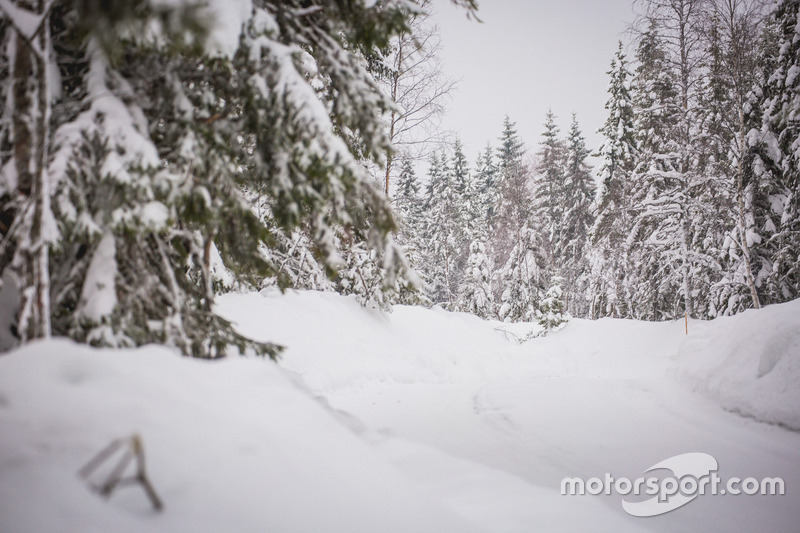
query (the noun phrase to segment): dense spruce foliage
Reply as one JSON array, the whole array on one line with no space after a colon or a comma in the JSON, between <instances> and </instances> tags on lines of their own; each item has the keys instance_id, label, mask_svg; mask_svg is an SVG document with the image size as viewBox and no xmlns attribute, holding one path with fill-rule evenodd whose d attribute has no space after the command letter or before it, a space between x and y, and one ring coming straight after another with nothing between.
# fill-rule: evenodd
<instances>
[{"instance_id":1,"label":"dense spruce foliage","mask_svg":"<svg viewBox=\"0 0 800 533\"><path fill-rule=\"evenodd\" d=\"M364 301L384 306L387 294L404 289L406 262L392 235L396 227L388 200L372 180L365 163L380 163L391 148L383 117L396 106L375 81L376 66L388 56L392 37L405 33L420 7L409 1L356 2L139 0L124 2L8 0L0 4L0 91L4 104L0 130L2 248L0 252L3 349L53 334L97 345L132 346L155 342L170 345L191 356L222 357L232 348L275 356L278 347L245 339L213 311L215 292L234 286L307 286L316 284L357 295ZM472 11L474 0L454 0Z\"/></svg>"}]
</instances>

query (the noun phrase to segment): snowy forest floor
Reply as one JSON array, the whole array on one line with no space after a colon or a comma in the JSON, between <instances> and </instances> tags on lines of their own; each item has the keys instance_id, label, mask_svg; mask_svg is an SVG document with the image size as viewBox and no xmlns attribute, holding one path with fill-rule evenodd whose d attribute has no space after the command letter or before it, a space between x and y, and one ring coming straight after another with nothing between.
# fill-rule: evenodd
<instances>
[{"instance_id":1,"label":"snowy forest floor","mask_svg":"<svg viewBox=\"0 0 800 533\"><path fill-rule=\"evenodd\" d=\"M158 346L118 351L90 349L62 340L35 343L0 359L0 532L61 531L454 531L795 531L800 518L800 301L704 323L690 320L688 337L683 322L649 323L622 320L574 321L549 337L516 344L533 326L484 321L469 315L401 306L388 315L359 307L353 299L325 293L230 294L219 299L219 311L250 336L287 345L280 365L249 357L210 362L181 358ZM561 496L563 477L641 477L648 466L686 452L704 452L717 458L720 477L783 477L785 496L703 495L680 509L653 518L635 518L624 513L619 495ZM143 436L151 480L165 503L165 511L155 514L138 488L122 488L106 503L92 494L75 472L111 439L137 431Z\"/></svg>"}]
</instances>

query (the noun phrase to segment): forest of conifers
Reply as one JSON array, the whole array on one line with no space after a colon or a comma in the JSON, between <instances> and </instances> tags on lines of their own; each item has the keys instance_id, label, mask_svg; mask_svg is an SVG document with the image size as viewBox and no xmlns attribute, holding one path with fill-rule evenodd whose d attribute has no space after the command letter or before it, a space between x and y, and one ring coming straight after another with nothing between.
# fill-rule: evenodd
<instances>
[{"instance_id":1,"label":"forest of conifers","mask_svg":"<svg viewBox=\"0 0 800 533\"><path fill-rule=\"evenodd\" d=\"M754 0L646 0L637 3L640 14L611 60L602 146L588 147L575 116L568 132L559 132L552 113L545 117L541 141L526 147L508 115L499 141L469 160L458 143L429 136L426 175L416 175L421 152L398 134L437 113L449 85L422 85L436 59L426 51L433 30L425 24L429 1L256 1L249 3L173 1L1 0L0 98L4 103L0 129L0 275L0 349L56 334L104 347L167 343L188 355L218 358L234 348L275 356L279 347L246 339L213 311L219 292L275 286L337 291L383 309L395 303L434 305L507 321L535 321L554 327L567 312L576 317L622 317L655 320L683 317L708 318L796 298L800 290L799 2L794 0L768 4ZM453 0L469 16L479 15L475 0ZM402 99L421 86L417 108Z\"/></svg>"}]
</instances>

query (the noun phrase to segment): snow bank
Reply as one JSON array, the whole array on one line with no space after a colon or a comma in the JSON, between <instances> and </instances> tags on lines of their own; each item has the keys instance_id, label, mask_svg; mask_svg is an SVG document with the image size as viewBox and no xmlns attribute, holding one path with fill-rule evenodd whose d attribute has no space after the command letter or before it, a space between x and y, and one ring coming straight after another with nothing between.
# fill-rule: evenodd
<instances>
[{"instance_id":1,"label":"snow bank","mask_svg":"<svg viewBox=\"0 0 800 533\"><path fill-rule=\"evenodd\" d=\"M259 294L228 294L218 299L217 312L232 321L240 332L257 340L267 340L288 346L282 357L282 366L299 373L312 390L321 392L368 383L450 383L477 382L513 374L512 358L523 353L520 346L495 329L500 323L487 322L469 314L407 306L396 306L390 314L361 307L354 297L315 291L289 291L283 294L276 290L267 290Z\"/></svg>"},{"instance_id":2,"label":"snow bank","mask_svg":"<svg viewBox=\"0 0 800 533\"><path fill-rule=\"evenodd\" d=\"M713 403L690 393L668 377L678 364L680 378L719 398L726 408L800 430L800 301L711 322L692 322L687 341L682 321L656 324L621 320L573 321L556 333L519 344L513 339L528 336L534 326L500 324L464 314L400 306L388 315L363 308L352 298L318 292L230 294L218 300L218 310L247 335L287 345L282 362L236 357L214 362L183 358L160 346L131 350L97 350L62 340L34 343L0 358L0 532L42 531L242 531L554 531L593 528L606 531L636 530L651 525L630 520L617 505L593 498L567 499L557 491L564 475L593 476L603 471L623 472L684 449L688 444L733 460L746 448L767 443L779 450L796 450L796 434L776 427L752 429L755 424L720 411ZM121 488L107 503L89 490L76 472L112 439L137 432L143 437L151 481L167 507L154 513L139 486ZM781 451L745 460L794 481L794 454ZM716 516L731 516L726 525L737 523L743 515L725 512ZM694 523L703 510L699 510L680 524ZM661 530L678 530L677 522L665 523ZM719 449L718 428L724 429L724 446ZM795 520L779 505L784 520Z\"/></svg>"},{"instance_id":3,"label":"snow bank","mask_svg":"<svg viewBox=\"0 0 800 533\"><path fill-rule=\"evenodd\" d=\"M750 310L735 316L697 324L691 329L689 339L680 347L678 362L678 375L689 382L695 389L710 395L719 401L724 408L766 422L781 424L795 430L800 430L800 299L789 303L769 306L760 310Z\"/></svg>"},{"instance_id":4,"label":"snow bank","mask_svg":"<svg viewBox=\"0 0 800 533\"><path fill-rule=\"evenodd\" d=\"M571 363L571 372L590 377L645 378L660 378L667 374L680 345L685 338L683 321L661 322L648 322L623 319L604 318L597 320L571 319L564 328L535 341L539 348Z\"/></svg>"},{"instance_id":5,"label":"snow bank","mask_svg":"<svg viewBox=\"0 0 800 533\"><path fill-rule=\"evenodd\" d=\"M238 357L212 362L183 358L159 346L121 351L91 349L61 339L33 344L0 358L0 529L5 533L41 531L82 532L132 531L254 532L259 531L472 531L471 525L419 494L419 488L341 421L337 413L318 401L271 361ZM149 475L166 508L161 514L153 511L139 486L121 487L107 503L91 492L76 472L112 439L137 432L143 437Z\"/></svg>"}]
</instances>

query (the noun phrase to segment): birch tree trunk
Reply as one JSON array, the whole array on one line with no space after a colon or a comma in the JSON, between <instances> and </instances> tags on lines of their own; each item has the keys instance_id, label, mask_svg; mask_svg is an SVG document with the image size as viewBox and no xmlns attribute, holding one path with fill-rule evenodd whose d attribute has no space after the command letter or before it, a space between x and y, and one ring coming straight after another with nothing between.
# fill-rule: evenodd
<instances>
[{"instance_id":1,"label":"birch tree trunk","mask_svg":"<svg viewBox=\"0 0 800 533\"><path fill-rule=\"evenodd\" d=\"M19 1L14 5L18 9L40 17L40 23L32 35L26 35L15 22L13 15L9 13L14 33L11 37L9 50L12 84L10 99L14 165L17 177L16 200L17 208L12 226L12 241L15 248L10 267L16 276L21 296L17 319L17 330L21 342L51 336L50 320L49 243L51 239L48 230L53 220L50 208L50 195L46 165L48 158L48 124L50 116L50 103L47 74L47 56L50 45L45 0L26 1Z\"/></svg>"}]
</instances>

